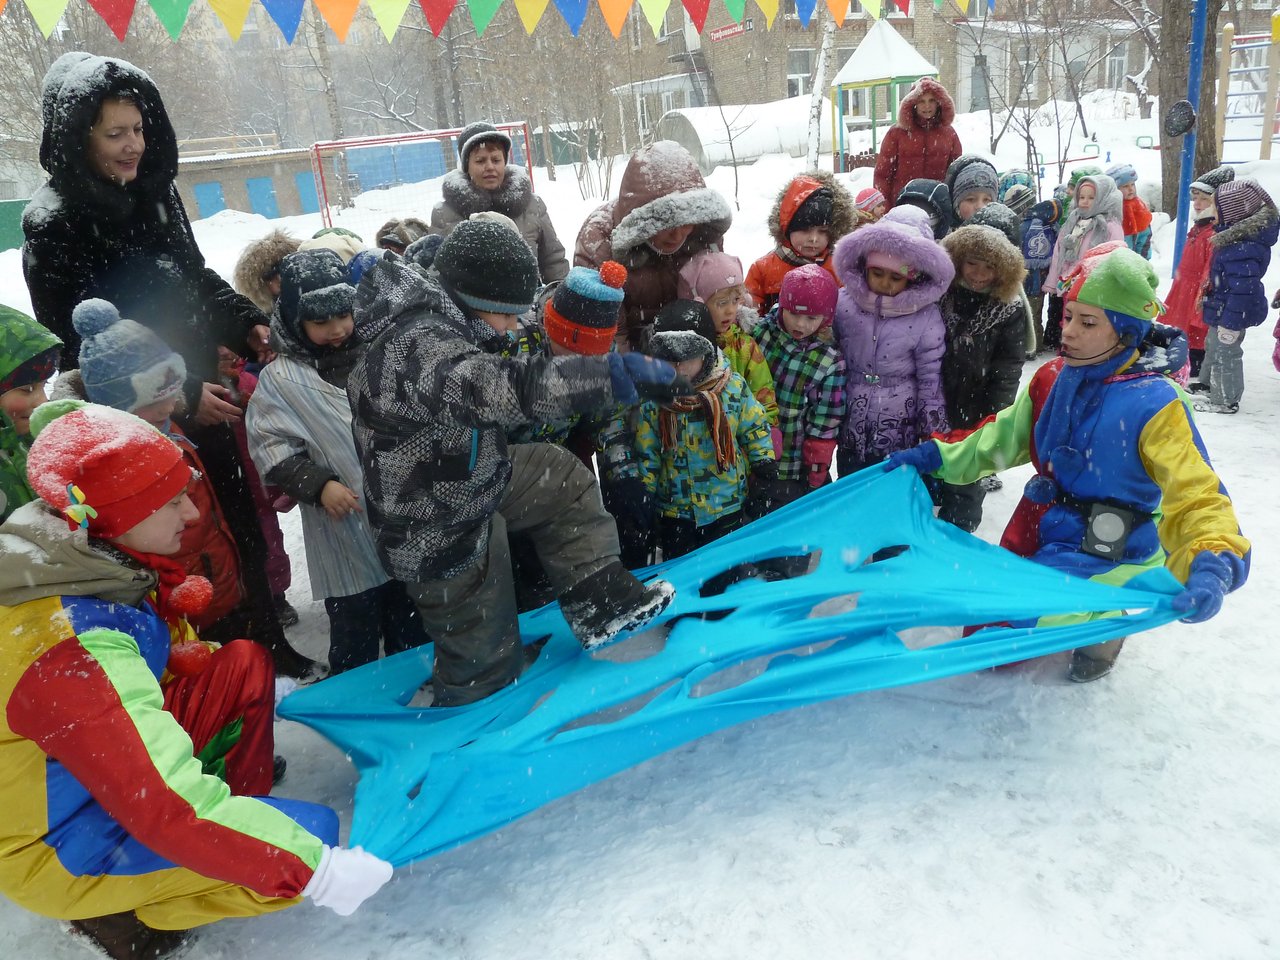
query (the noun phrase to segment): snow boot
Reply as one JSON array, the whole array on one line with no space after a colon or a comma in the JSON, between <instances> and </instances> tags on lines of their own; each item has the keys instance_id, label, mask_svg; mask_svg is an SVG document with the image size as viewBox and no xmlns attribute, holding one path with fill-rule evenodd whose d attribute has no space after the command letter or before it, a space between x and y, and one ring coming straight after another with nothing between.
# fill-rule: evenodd
<instances>
[{"instance_id":1,"label":"snow boot","mask_svg":"<svg viewBox=\"0 0 1280 960\"><path fill-rule=\"evenodd\" d=\"M1068 676L1071 681L1081 683L1089 682L1102 678L1111 672L1121 651L1125 637L1073 651Z\"/></svg>"},{"instance_id":2,"label":"snow boot","mask_svg":"<svg viewBox=\"0 0 1280 960\"><path fill-rule=\"evenodd\" d=\"M622 633L639 629L659 615L670 603L676 591L668 581L658 580L643 585L616 559L564 592L560 599L561 611L574 634L585 649L594 649Z\"/></svg>"},{"instance_id":3,"label":"snow boot","mask_svg":"<svg viewBox=\"0 0 1280 960\"><path fill-rule=\"evenodd\" d=\"M171 955L186 943L191 936L190 931L166 931L153 929L143 924L132 911L99 917L70 921L73 933L87 940L113 960L154 960Z\"/></svg>"},{"instance_id":4,"label":"snow boot","mask_svg":"<svg viewBox=\"0 0 1280 960\"><path fill-rule=\"evenodd\" d=\"M284 628L298 625L300 617L297 611L289 602L284 593L273 595L273 605L280 623Z\"/></svg>"}]
</instances>

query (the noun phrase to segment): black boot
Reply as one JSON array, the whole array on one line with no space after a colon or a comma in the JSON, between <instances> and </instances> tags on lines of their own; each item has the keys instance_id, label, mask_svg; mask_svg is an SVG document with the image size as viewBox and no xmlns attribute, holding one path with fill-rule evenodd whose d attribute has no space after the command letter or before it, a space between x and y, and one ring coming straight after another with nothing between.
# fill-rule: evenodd
<instances>
[{"instance_id":1,"label":"black boot","mask_svg":"<svg viewBox=\"0 0 1280 960\"><path fill-rule=\"evenodd\" d=\"M1072 681L1081 683L1089 682L1102 678L1111 672L1123 646L1124 638L1074 650L1067 676Z\"/></svg>"},{"instance_id":2,"label":"black boot","mask_svg":"<svg viewBox=\"0 0 1280 960\"><path fill-rule=\"evenodd\" d=\"M162 931L151 928L142 923L132 911L99 917L70 921L73 931L91 942L113 960L157 960L171 954L185 943L190 936L190 931Z\"/></svg>"},{"instance_id":3,"label":"black boot","mask_svg":"<svg viewBox=\"0 0 1280 960\"><path fill-rule=\"evenodd\" d=\"M616 559L564 592L560 598L561 610L573 632L584 648L593 649L621 633L639 629L661 613L674 597L674 587L664 579L642 584Z\"/></svg>"},{"instance_id":4,"label":"black boot","mask_svg":"<svg viewBox=\"0 0 1280 960\"><path fill-rule=\"evenodd\" d=\"M284 593L273 595L273 602L280 624L285 627L296 626L300 620L298 612L288 601Z\"/></svg>"}]
</instances>

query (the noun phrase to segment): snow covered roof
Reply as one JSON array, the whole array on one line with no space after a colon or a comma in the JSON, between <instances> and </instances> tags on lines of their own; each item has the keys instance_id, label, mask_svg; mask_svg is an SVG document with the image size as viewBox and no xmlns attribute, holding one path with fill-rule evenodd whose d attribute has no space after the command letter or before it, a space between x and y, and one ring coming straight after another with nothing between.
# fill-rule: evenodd
<instances>
[{"instance_id":1,"label":"snow covered roof","mask_svg":"<svg viewBox=\"0 0 1280 960\"><path fill-rule=\"evenodd\" d=\"M305 156L310 152L305 148L275 148L269 149L219 153L197 156L179 157L179 165L218 163L237 160L256 159L267 157L279 157L291 155Z\"/></svg>"},{"instance_id":2,"label":"snow covered roof","mask_svg":"<svg viewBox=\"0 0 1280 960\"><path fill-rule=\"evenodd\" d=\"M705 175L720 164L746 163L768 154L804 155L807 148L810 99L807 95L761 104L682 108L669 111L658 121L657 134L660 138L675 140L692 154ZM829 151L832 139L830 100L824 99L820 120L821 150Z\"/></svg>"},{"instance_id":3,"label":"snow covered roof","mask_svg":"<svg viewBox=\"0 0 1280 960\"><path fill-rule=\"evenodd\" d=\"M884 19L875 21L846 63L832 80L832 86L869 84L878 81L887 81L900 77L937 76L938 68L930 63Z\"/></svg>"}]
</instances>

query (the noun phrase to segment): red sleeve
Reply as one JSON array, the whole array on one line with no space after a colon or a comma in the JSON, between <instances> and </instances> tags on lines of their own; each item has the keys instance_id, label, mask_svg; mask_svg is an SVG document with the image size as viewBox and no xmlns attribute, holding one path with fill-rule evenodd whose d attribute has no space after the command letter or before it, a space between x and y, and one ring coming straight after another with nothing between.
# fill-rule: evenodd
<instances>
[{"instance_id":1,"label":"red sleeve","mask_svg":"<svg viewBox=\"0 0 1280 960\"><path fill-rule=\"evenodd\" d=\"M886 133L878 154L873 177L874 186L885 198L887 205L892 206L896 199L896 192L893 188L896 179L900 131L895 125Z\"/></svg>"}]
</instances>

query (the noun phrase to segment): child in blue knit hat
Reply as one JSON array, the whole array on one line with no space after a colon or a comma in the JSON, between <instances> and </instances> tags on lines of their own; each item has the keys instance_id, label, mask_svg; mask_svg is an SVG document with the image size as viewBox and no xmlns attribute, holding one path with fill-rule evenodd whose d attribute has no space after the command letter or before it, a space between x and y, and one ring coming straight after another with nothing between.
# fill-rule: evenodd
<instances>
[{"instance_id":1,"label":"child in blue knit hat","mask_svg":"<svg viewBox=\"0 0 1280 960\"><path fill-rule=\"evenodd\" d=\"M1131 164L1121 163L1108 168L1107 175L1112 177L1123 199L1123 222L1124 239L1127 246L1147 259L1151 260L1152 216L1150 208L1137 194L1137 172Z\"/></svg>"}]
</instances>

